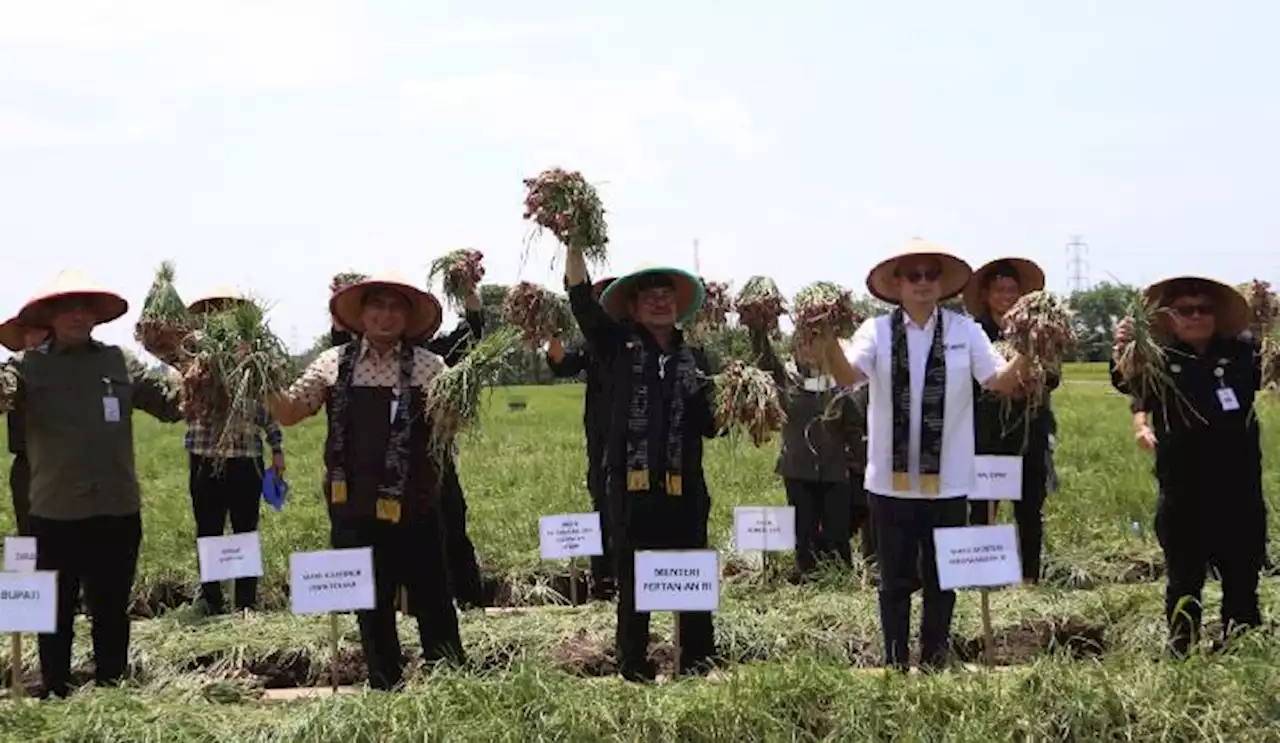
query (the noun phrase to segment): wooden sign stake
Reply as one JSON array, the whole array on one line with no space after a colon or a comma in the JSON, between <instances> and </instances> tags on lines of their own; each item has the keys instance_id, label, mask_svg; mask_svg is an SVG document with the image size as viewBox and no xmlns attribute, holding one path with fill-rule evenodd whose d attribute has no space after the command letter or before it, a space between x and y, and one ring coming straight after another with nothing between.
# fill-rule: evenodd
<instances>
[{"instance_id":1,"label":"wooden sign stake","mask_svg":"<svg viewBox=\"0 0 1280 743\"><path fill-rule=\"evenodd\" d=\"M11 655L11 692L13 698L21 698L24 694L25 689L23 684L22 663L22 641L20 633L13 633L11 636L10 657Z\"/></svg>"},{"instance_id":2,"label":"wooden sign stake","mask_svg":"<svg viewBox=\"0 0 1280 743\"><path fill-rule=\"evenodd\" d=\"M570 578L570 601L572 606L576 606L580 604L579 589L580 569L576 558L569 558Z\"/></svg>"},{"instance_id":3,"label":"wooden sign stake","mask_svg":"<svg viewBox=\"0 0 1280 743\"><path fill-rule=\"evenodd\" d=\"M330 670L332 691L336 696L339 687L338 670L339 630L338 614L335 612L331 612L330 632L331 656Z\"/></svg>"},{"instance_id":4,"label":"wooden sign stake","mask_svg":"<svg viewBox=\"0 0 1280 743\"><path fill-rule=\"evenodd\" d=\"M983 646L983 660L985 665L994 667L994 637L992 625L990 605L990 590L984 587L980 592L981 614L984 641ZM988 524L994 525L996 516L997 501L988 501Z\"/></svg>"}]
</instances>

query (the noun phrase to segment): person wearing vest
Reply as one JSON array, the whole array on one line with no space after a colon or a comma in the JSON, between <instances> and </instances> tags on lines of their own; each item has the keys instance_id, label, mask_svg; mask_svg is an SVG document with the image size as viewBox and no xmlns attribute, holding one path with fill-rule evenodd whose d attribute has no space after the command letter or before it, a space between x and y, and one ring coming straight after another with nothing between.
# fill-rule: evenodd
<instances>
[{"instance_id":1,"label":"person wearing vest","mask_svg":"<svg viewBox=\"0 0 1280 743\"><path fill-rule=\"evenodd\" d=\"M795 510L796 565L791 578L792 582L800 582L825 561L851 566L852 517L853 495L849 485L851 449L861 444L862 432L859 412L847 394L830 409L839 392L834 379L820 371L812 348L795 347L793 360L785 364L778 358L767 329L751 328L750 338L757 366L772 375L780 391L787 418L782 431L780 450L775 470L783 479L788 502Z\"/></svg>"},{"instance_id":2,"label":"person wearing vest","mask_svg":"<svg viewBox=\"0 0 1280 743\"><path fill-rule=\"evenodd\" d=\"M869 400L867 384L846 392L848 399L847 415L843 418L849 458L848 465L851 502L851 515L850 532L858 534L861 559L869 568L875 561L875 533L870 515L868 497L864 484L867 461L867 411Z\"/></svg>"},{"instance_id":3,"label":"person wearing vest","mask_svg":"<svg viewBox=\"0 0 1280 743\"><path fill-rule=\"evenodd\" d=\"M396 626L396 605L400 587L407 588L409 611L417 620L423 660L429 663L445 660L460 662L464 654L447 576L441 520L441 474L430 452L424 401L432 379L445 368L442 358L410 340L432 336L440 324L441 307L437 299L394 273L363 280L335 292L330 301L331 314L359 337L320 354L287 391L270 396L269 409L282 426L293 426L325 408L327 424L323 488L329 509L333 549L372 547L376 605L373 610L357 612L363 651L368 666L370 686L383 691L398 688L403 680L404 662Z\"/></svg>"},{"instance_id":4,"label":"person wearing vest","mask_svg":"<svg viewBox=\"0 0 1280 743\"><path fill-rule=\"evenodd\" d=\"M1060 385L1060 373L1049 371L1041 404L1032 420L1026 421L1020 404L1007 405L1001 397L974 384L976 455L1022 456L1021 499L1013 503L1024 582L1035 585L1040 579L1043 542L1043 507L1049 480L1049 441L1051 426L1050 393ZM1020 258L1006 258L986 263L974 273L964 291L964 306L992 342L1002 339L1002 318L1021 296L1045 288L1044 271L1032 261ZM991 506L987 501L972 501L970 505L969 524L985 525L990 523Z\"/></svg>"},{"instance_id":5,"label":"person wearing vest","mask_svg":"<svg viewBox=\"0 0 1280 743\"><path fill-rule=\"evenodd\" d=\"M846 350L833 338L823 342L829 371L839 384L846 386L869 382L868 457L865 481L874 526L880 575L879 603L887 667L904 670L908 667L911 603L918 570L924 593L921 633L921 667L934 670L947 662L956 592L940 589L933 532L937 528L964 526L967 514L966 496L974 486L973 380L994 391L1012 394L1027 363L1020 355L1008 364L995 352L986 334L966 315L939 307L939 302L961 293L971 273L968 264L941 248L915 239L903 251L872 268L866 284L875 297L896 307L891 313L865 321Z\"/></svg>"},{"instance_id":6,"label":"person wearing vest","mask_svg":"<svg viewBox=\"0 0 1280 743\"><path fill-rule=\"evenodd\" d=\"M136 358L119 348L92 339L93 328L123 316L129 308L125 299L98 286L79 271L65 270L23 306L18 322L27 327L50 327L50 339L37 347L17 354L0 369L0 412L20 415L31 472L28 530L37 540L37 570L57 572L57 632L38 636L43 694L62 697L69 693L74 619L83 586L91 619L96 684L116 685L126 673L130 634L128 612L142 534L140 489L136 475L132 420L135 408L166 422L180 421L178 386L171 377L148 371Z\"/></svg>"},{"instance_id":7,"label":"person wearing vest","mask_svg":"<svg viewBox=\"0 0 1280 743\"><path fill-rule=\"evenodd\" d=\"M484 605L481 574L476 551L467 531L467 506L457 470L455 457L450 456L444 464L444 473L441 485L441 517L445 538L445 552L452 593L459 607L465 609ZM479 292L473 292L466 300L464 318L453 331L426 339L415 339L420 345L441 358L446 366L451 367L463 360L473 344L483 337L485 321ZM335 318L330 336L331 345L336 347L352 341L356 336Z\"/></svg>"},{"instance_id":8,"label":"person wearing vest","mask_svg":"<svg viewBox=\"0 0 1280 743\"><path fill-rule=\"evenodd\" d=\"M30 464L25 449L25 434L22 423L23 411L14 409L7 417L7 440L9 450L13 457L9 473L9 481L13 503L15 524L18 535L29 535L27 518L29 511ZM15 316L0 326L0 345L15 353L35 348L46 340L48 334L47 330L25 328Z\"/></svg>"},{"instance_id":9,"label":"person wearing vest","mask_svg":"<svg viewBox=\"0 0 1280 743\"><path fill-rule=\"evenodd\" d=\"M706 548L710 500L702 464L704 437L716 436L707 363L702 353L685 344L676 323L693 318L706 294L699 278L671 267L640 270L613 281L597 302L588 280L582 251L570 248L565 262L570 305L592 355L601 366L608 395L609 425L603 460L608 503L607 514L612 521L617 589L617 654L622 677L635 681L653 680L656 671L647 658L650 616L636 612L635 551ZM714 651L713 621L709 612L682 612L678 617L681 641L679 673L709 671Z\"/></svg>"},{"instance_id":10,"label":"person wearing vest","mask_svg":"<svg viewBox=\"0 0 1280 743\"><path fill-rule=\"evenodd\" d=\"M1167 582L1165 600L1171 654L1183 658L1198 644L1202 612L1202 591L1208 567L1217 570L1222 590L1221 616L1225 641L1233 632L1262 624L1258 588L1267 548L1267 508L1263 494L1261 440L1254 403L1261 384L1261 363L1257 345L1239 338L1251 320L1248 303L1233 287L1207 278L1180 277L1155 283L1143 291L1147 304L1161 309L1153 331L1165 352L1165 365L1173 387L1160 393L1142 389L1123 376L1112 359L1112 381L1117 391L1130 396L1136 440L1143 450L1154 451L1154 472L1158 487L1154 528L1164 554ZM1120 322L1116 334L1116 353L1133 335L1131 319Z\"/></svg>"},{"instance_id":11,"label":"person wearing vest","mask_svg":"<svg viewBox=\"0 0 1280 743\"><path fill-rule=\"evenodd\" d=\"M262 436L266 439L272 455L271 466L277 476L283 476L285 469L282 432L263 404L251 420L232 421L227 425L230 441L218 441L219 431L209 420L189 420L183 446L188 451L189 487L197 538L222 536L229 522L234 535L258 531L264 469ZM194 299L187 310L196 317L209 313L225 311L245 300L239 291L229 287L221 287ZM234 580L234 605L236 609L252 609L256 606L258 579L250 577ZM200 591L202 608L211 616L227 612L220 582L202 583Z\"/></svg>"},{"instance_id":12,"label":"person wearing vest","mask_svg":"<svg viewBox=\"0 0 1280 743\"><path fill-rule=\"evenodd\" d=\"M584 342L567 351L559 338L550 340L546 354L547 365L556 378L584 377L585 384L583 424L586 439L587 485L593 509L601 514L602 540L605 554L591 557L590 565L590 593L597 600L610 600L615 592L610 528L608 514L603 460L609 422L609 409L605 399L603 371ZM592 292L597 300L606 288L615 280L611 277L592 283Z\"/></svg>"}]
</instances>

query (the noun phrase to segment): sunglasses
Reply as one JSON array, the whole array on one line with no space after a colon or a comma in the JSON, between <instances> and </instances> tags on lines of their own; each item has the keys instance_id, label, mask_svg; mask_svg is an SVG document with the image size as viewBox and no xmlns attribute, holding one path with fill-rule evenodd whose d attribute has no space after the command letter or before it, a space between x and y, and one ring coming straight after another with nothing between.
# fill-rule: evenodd
<instances>
[{"instance_id":1,"label":"sunglasses","mask_svg":"<svg viewBox=\"0 0 1280 743\"><path fill-rule=\"evenodd\" d=\"M912 284L918 284L924 282L933 282L938 280L941 274L941 270L933 268L927 269L915 269L907 271L897 271L896 275Z\"/></svg>"},{"instance_id":2,"label":"sunglasses","mask_svg":"<svg viewBox=\"0 0 1280 743\"><path fill-rule=\"evenodd\" d=\"M1179 316L1183 318L1192 318L1198 316L1203 316L1208 317L1214 315L1214 307L1210 304L1192 304L1172 307L1170 309Z\"/></svg>"}]
</instances>

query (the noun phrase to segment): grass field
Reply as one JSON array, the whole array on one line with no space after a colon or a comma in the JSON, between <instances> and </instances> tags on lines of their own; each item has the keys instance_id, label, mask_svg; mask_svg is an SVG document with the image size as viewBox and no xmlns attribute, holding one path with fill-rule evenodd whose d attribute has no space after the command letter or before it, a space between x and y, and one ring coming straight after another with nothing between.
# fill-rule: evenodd
<instances>
[{"instance_id":1,"label":"grass field","mask_svg":"<svg viewBox=\"0 0 1280 743\"><path fill-rule=\"evenodd\" d=\"M1105 367L1074 367L1055 400L1060 432L1057 462L1063 489L1047 503L1046 583L1041 588L998 591L992 600L1003 671L902 678L852 670L874 667L880 656L875 596L858 575L827 574L818 583L795 588L780 580L781 565L767 576L728 551L733 505L784 503L782 486L772 472L775 450L723 439L710 444L707 460L713 502L712 539L733 566L717 621L718 641L732 665L721 677L636 687L612 678L612 606L567 607L554 589L565 566L538 560L537 516L588 508L583 481L580 385L496 391L480 437L464 441L460 465L472 534L498 604L520 608L507 614L469 612L462 620L467 667L416 677L408 692L274 703L259 700L261 686L324 685L327 679L327 621L289 616L284 587L289 552L327 547L327 519L318 492L323 424L316 419L285 434L294 499L281 514L264 510L262 534L268 577L263 581L263 611L248 617L202 618L184 603L194 593L197 571L180 428L138 417L138 469L144 492L145 535L135 606L134 679L126 690L85 692L64 703L0 702L0 739L19 741L423 740L769 739L1024 740L1171 739L1280 740L1280 641L1268 631L1244 638L1227 653L1174 664L1159 661L1163 637L1159 551L1149 530L1155 491L1148 458L1133 446L1126 406L1105 383ZM964 593L958 605L956 626L961 657L973 660L980 650L977 593ZM351 682L362 674L354 620L343 618L342 673ZM670 621L655 620L659 657L670 661ZM1264 583L1264 613L1275 615L1280 589L1270 577ZM1265 432L1280 424L1280 408L1268 403L1261 411ZM87 624L77 637L77 664L88 662ZM1275 496L1280 473L1268 460L1266 491ZM34 676L37 659L29 641L24 662ZM408 622L401 626L410 652L416 635ZM511 398L527 399L526 411L507 410ZM1216 586L1210 587L1208 617L1216 616ZM7 513L0 515L0 531L10 531Z\"/></svg>"}]
</instances>

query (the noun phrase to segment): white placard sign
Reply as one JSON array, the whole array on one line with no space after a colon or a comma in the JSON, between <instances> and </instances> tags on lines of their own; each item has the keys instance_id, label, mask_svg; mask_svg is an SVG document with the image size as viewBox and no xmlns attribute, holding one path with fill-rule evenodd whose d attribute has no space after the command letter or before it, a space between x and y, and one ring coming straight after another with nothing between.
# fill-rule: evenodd
<instances>
[{"instance_id":1,"label":"white placard sign","mask_svg":"<svg viewBox=\"0 0 1280 743\"><path fill-rule=\"evenodd\" d=\"M671 611L717 611L719 601L719 556L715 550L664 550L660 551L639 551L635 553L635 585L636 611L643 613Z\"/></svg>"},{"instance_id":2,"label":"white placard sign","mask_svg":"<svg viewBox=\"0 0 1280 743\"><path fill-rule=\"evenodd\" d=\"M597 511L588 513L566 514L540 517L539 523L540 533L540 551L542 559L564 559L582 556L595 556L604 554L600 524L600 515Z\"/></svg>"},{"instance_id":3,"label":"white placard sign","mask_svg":"<svg viewBox=\"0 0 1280 743\"><path fill-rule=\"evenodd\" d=\"M293 553L290 557L290 592L293 614L313 614L335 612L369 610L375 608L375 592L371 548L362 548Z\"/></svg>"},{"instance_id":4,"label":"white placard sign","mask_svg":"<svg viewBox=\"0 0 1280 743\"><path fill-rule=\"evenodd\" d=\"M56 571L39 571L35 572L0 572L0 633L23 633L50 634L56 632L57 618L57 590Z\"/></svg>"},{"instance_id":5,"label":"white placard sign","mask_svg":"<svg viewBox=\"0 0 1280 743\"><path fill-rule=\"evenodd\" d=\"M974 457L974 491L969 495L969 500L988 501L1019 501L1022 496L1022 468L1023 462L1021 456L1007 456L981 455Z\"/></svg>"},{"instance_id":6,"label":"white placard sign","mask_svg":"<svg viewBox=\"0 0 1280 743\"><path fill-rule=\"evenodd\" d=\"M1016 527L1010 524L1002 525L941 528L934 530L937 566L941 590L975 587L994 587L1019 584L1023 578L1018 550Z\"/></svg>"},{"instance_id":7,"label":"white placard sign","mask_svg":"<svg viewBox=\"0 0 1280 743\"><path fill-rule=\"evenodd\" d=\"M766 552L795 550L795 511L792 506L781 507L734 507L734 545L738 551L761 551Z\"/></svg>"},{"instance_id":8,"label":"white placard sign","mask_svg":"<svg viewBox=\"0 0 1280 743\"><path fill-rule=\"evenodd\" d=\"M198 538L197 543L201 583L210 583L249 577L261 577L263 573L260 538L256 531L228 536L208 537Z\"/></svg>"},{"instance_id":9,"label":"white placard sign","mask_svg":"<svg viewBox=\"0 0 1280 743\"><path fill-rule=\"evenodd\" d=\"M34 572L37 568L37 542L35 537L25 537L12 536L4 538L4 555L3 572Z\"/></svg>"}]
</instances>

